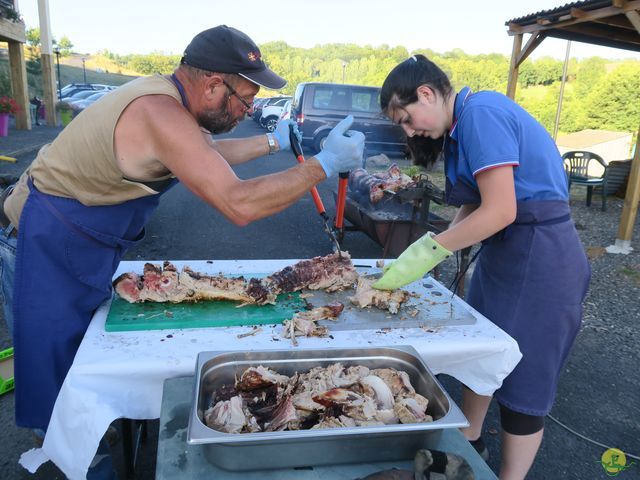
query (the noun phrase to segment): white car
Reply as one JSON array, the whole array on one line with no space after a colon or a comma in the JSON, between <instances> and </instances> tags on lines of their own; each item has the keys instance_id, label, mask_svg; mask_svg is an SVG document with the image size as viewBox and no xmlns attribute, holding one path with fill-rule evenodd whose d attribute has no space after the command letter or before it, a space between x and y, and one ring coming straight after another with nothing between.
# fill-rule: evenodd
<instances>
[{"instance_id":1,"label":"white car","mask_svg":"<svg viewBox=\"0 0 640 480\"><path fill-rule=\"evenodd\" d=\"M286 103L291 101L289 98L282 98L273 104L264 107L262 111L261 119L260 121L262 126L268 130L269 132L273 132L275 130L277 123L283 112L285 108Z\"/></svg>"}]
</instances>

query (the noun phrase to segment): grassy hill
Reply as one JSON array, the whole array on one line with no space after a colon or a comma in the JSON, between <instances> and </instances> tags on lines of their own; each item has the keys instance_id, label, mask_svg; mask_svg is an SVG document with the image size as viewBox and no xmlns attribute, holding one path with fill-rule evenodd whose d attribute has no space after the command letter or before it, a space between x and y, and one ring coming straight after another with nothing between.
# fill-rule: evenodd
<instances>
[{"instance_id":1,"label":"grassy hill","mask_svg":"<svg viewBox=\"0 0 640 480\"><path fill-rule=\"evenodd\" d=\"M95 83L113 85L121 85L138 77L134 76L108 72L107 70L92 70L86 67L86 79L87 83ZM61 62L60 67L60 73L61 85L64 86L70 83L84 83L84 75L82 66L78 67L69 65L63 65Z\"/></svg>"},{"instance_id":2,"label":"grassy hill","mask_svg":"<svg viewBox=\"0 0 640 480\"><path fill-rule=\"evenodd\" d=\"M82 57L75 55L69 58L60 58L60 83L62 87L70 83L84 83L86 71L86 82L118 86L136 78L135 72L123 71L113 64L98 60L90 56L86 56L85 67L87 69L83 72ZM0 49L0 95L10 95L11 91L9 72L9 64L6 52ZM41 73L35 73L40 69L33 69L29 62L27 62L27 69L29 89L29 96L37 95L43 96ZM57 67L54 61L54 66L57 76Z\"/></svg>"}]
</instances>

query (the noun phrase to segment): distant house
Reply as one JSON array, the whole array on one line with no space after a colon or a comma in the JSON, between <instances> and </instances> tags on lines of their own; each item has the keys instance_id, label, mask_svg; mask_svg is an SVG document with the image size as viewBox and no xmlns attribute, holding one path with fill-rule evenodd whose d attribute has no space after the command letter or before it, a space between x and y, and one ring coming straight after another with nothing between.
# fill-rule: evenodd
<instances>
[{"instance_id":1,"label":"distant house","mask_svg":"<svg viewBox=\"0 0 640 480\"><path fill-rule=\"evenodd\" d=\"M622 160L630 158L631 153L632 133L603 130L596 130L588 129L582 131L560 136L557 139L556 143L561 154L574 150L585 150L595 153L603 158L606 163L616 160Z\"/></svg>"}]
</instances>

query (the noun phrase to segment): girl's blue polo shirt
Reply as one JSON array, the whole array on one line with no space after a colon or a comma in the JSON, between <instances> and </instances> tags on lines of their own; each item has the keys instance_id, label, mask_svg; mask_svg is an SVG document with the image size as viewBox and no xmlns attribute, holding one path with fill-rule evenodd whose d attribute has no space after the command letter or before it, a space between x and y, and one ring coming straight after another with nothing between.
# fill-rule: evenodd
<instances>
[{"instance_id":1,"label":"girl's blue polo shirt","mask_svg":"<svg viewBox=\"0 0 640 480\"><path fill-rule=\"evenodd\" d=\"M475 176L485 170L502 166L513 166L516 197L517 201L538 200L568 200L568 184L561 156L552 138L540 123L521 107L503 94L487 91L472 93L467 86L456 97L454 112L454 119L445 150L447 165L447 175L453 184L458 177L478 191Z\"/></svg>"}]
</instances>

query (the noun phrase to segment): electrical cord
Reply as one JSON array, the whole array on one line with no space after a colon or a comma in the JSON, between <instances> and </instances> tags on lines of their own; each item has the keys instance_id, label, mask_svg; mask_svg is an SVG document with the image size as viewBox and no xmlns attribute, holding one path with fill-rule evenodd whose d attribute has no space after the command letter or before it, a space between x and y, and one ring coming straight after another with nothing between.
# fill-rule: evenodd
<instances>
[{"instance_id":1,"label":"electrical cord","mask_svg":"<svg viewBox=\"0 0 640 480\"><path fill-rule=\"evenodd\" d=\"M606 449L615 448L604 444L590 438L572 429L555 418L549 414L546 416L549 418L560 426L576 436L588 442ZM624 456L639 460L640 460L639 456L624 452Z\"/></svg>"}]
</instances>

